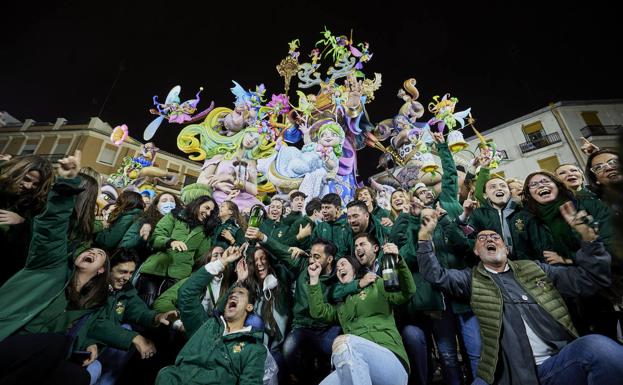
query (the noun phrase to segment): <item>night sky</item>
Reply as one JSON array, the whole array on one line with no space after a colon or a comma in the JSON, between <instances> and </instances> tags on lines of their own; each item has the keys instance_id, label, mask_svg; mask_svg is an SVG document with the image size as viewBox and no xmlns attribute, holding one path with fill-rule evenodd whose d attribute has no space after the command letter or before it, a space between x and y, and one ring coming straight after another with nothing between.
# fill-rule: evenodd
<instances>
[{"instance_id":1,"label":"night sky","mask_svg":"<svg viewBox=\"0 0 623 385\"><path fill-rule=\"evenodd\" d=\"M165 2L99 1L97 6L82 1L37 5L14 2L3 5L0 24L3 38L0 44L0 110L6 110L20 120L52 121L63 116L71 122L87 122L89 117L97 116L113 125L127 123L134 137L141 138L143 129L155 117L148 112L153 94L163 99L170 88L177 84L182 86L181 100L190 99L200 86L204 87L200 109L213 100L217 106L233 107L233 97L229 92L232 78L248 89L264 82L269 94L282 92L283 84L274 67L287 53L289 40L301 39L301 59L309 52L325 26L337 35L348 34L353 28L355 42L368 41L374 56L364 69L367 74L382 72L383 85L367 108L373 122L394 116L402 102L395 95L405 78L417 78L421 104L426 105L434 95L448 92L459 98L458 111L471 106L479 130L485 130L560 100L623 98L620 56L622 34L615 10L597 2L587 2L585 7L566 4L545 9L545 1L529 6L524 2L476 5L464 1L461 6L438 2L378 2L374 7L328 1L268 2L254 6L235 0L216 7L214 2ZM164 122L154 140L162 149L182 155L175 147L175 138L181 126ZM379 153L368 148L366 159L360 154L360 174L364 177L374 173Z\"/></svg>"}]
</instances>

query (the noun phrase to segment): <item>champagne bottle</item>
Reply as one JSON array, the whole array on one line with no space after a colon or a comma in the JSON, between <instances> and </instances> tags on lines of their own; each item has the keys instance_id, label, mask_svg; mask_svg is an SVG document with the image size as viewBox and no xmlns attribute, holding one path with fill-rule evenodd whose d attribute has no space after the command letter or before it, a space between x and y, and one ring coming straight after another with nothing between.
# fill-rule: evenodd
<instances>
[{"instance_id":1,"label":"champagne bottle","mask_svg":"<svg viewBox=\"0 0 623 385\"><path fill-rule=\"evenodd\" d=\"M400 286L396 266L398 262L398 255L394 254L384 254L381 260L382 274L384 285L385 291L389 292L393 292L400 291Z\"/></svg>"},{"instance_id":2,"label":"champagne bottle","mask_svg":"<svg viewBox=\"0 0 623 385\"><path fill-rule=\"evenodd\" d=\"M265 212L263 207L261 205L257 204L252 207L250 211L250 215L248 223L248 226L251 227L259 228L259 227L263 220L265 216Z\"/></svg>"}]
</instances>

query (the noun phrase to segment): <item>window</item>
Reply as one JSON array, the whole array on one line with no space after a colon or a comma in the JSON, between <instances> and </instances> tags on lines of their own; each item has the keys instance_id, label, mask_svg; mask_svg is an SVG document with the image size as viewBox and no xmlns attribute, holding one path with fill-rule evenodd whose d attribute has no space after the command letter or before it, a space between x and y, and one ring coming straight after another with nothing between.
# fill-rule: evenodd
<instances>
[{"instance_id":1,"label":"window","mask_svg":"<svg viewBox=\"0 0 623 385\"><path fill-rule=\"evenodd\" d=\"M583 111L585 112L581 112L581 116L587 126L602 126L602 124L598 116L596 111Z\"/></svg>"},{"instance_id":2,"label":"window","mask_svg":"<svg viewBox=\"0 0 623 385\"><path fill-rule=\"evenodd\" d=\"M69 148L71 144L72 140L71 138L62 138L58 139L57 143L53 151L53 154L62 155L67 155L68 153Z\"/></svg>"},{"instance_id":3,"label":"window","mask_svg":"<svg viewBox=\"0 0 623 385\"><path fill-rule=\"evenodd\" d=\"M2 154L4 153L4 149L8 143L9 141L9 139L0 139L0 154Z\"/></svg>"},{"instance_id":4,"label":"window","mask_svg":"<svg viewBox=\"0 0 623 385\"><path fill-rule=\"evenodd\" d=\"M198 178L199 177L197 177L190 175L186 175L184 181L184 186L185 186L196 183Z\"/></svg>"},{"instance_id":5,"label":"window","mask_svg":"<svg viewBox=\"0 0 623 385\"><path fill-rule=\"evenodd\" d=\"M101 163L113 166L117 151L117 148L113 146L106 144L102 147L97 161Z\"/></svg>"},{"instance_id":6,"label":"window","mask_svg":"<svg viewBox=\"0 0 623 385\"><path fill-rule=\"evenodd\" d=\"M541 121L536 121L538 122L531 123L527 125L522 126L522 130L525 136L527 141L531 142L532 141L537 141L541 139L546 135L543 127Z\"/></svg>"},{"instance_id":7,"label":"window","mask_svg":"<svg viewBox=\"0 0 623 385\"><path fill-rule=\"evenodd\" d=\"M497 152L500 156L502 160L508 160L509 158L507 153L506 150L497 150Z\"/></svg>"},{"instance_id":8,"label":"window","mask_svg":"<svg viewBox=\"0 0 623 385\"><path fill-rule=\"evenodd\" d=\"M536 161L539 165L540 169L545 170L552 172L557 168L560 164L558 157L555 155L549 157L538 160Z\"/></svg>"},{"instance_id":9,"label":"window","mask_svg":"<svg viewBox=\"0 0 623 385\"><path fill-rule=\"evenodd\" d=\"M24 145L20 153L20 155L30 155L34 154L39 142L39 140L28 140Z\"/></svg>"}]
</instances>

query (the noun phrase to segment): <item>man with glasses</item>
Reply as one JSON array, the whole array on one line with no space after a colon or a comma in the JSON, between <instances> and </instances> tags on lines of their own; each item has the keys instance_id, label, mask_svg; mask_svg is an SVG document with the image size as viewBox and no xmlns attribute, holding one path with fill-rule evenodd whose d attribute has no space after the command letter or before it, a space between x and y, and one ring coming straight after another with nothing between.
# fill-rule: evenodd
<instances>
[{"instance_id":1,"label":"man with glasses","mask_svg":"<svg viewBox=\"0 0 623 385\"><path fill-rule=\"evenodd\" d=\"M508 261L508 250L499 234L490 230L482 230L477 236L474 252L482 261L473 269L444 269L436 259L431 239L438 220L436 214L430 212L422 217L422 225L418 234L418 248L417 259L421 273L427 281L455 296L471 297L472 308L480 324L483 342L476 383L497 384L619 384L623 375L623 348L607 337L599 335L578 336L562 297L575 297L592 295L599 289L610 286L610 267L611 257L597 238L596 230L587 224L586 211L577 212L570 201L561 206L560 211L565 220L581 237L582 245L576 256L576 266L554 266L534 261Z\"/></svg>"}]
</instances>

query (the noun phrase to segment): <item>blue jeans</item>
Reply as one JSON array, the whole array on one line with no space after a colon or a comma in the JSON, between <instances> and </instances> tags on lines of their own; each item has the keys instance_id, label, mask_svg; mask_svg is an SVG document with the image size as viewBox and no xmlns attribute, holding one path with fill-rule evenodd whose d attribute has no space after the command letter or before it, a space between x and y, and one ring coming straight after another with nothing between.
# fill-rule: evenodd
<instances>
[{"instance_id":1,"label":"blue jeans","mask_svg":"<svg viewBox=\"0 0 623 385\"><path fill-rule=\"evenodd\" d=\"M542 385L581 385L585 384L613 385L623 383L623 346L619 345L610 338L594 334L581 337L568 344L557 354L549 358L538 367L538 374Z\"/></svg>"},{"instance_id":2,"label":"blue jeans","mask_svg":"<svg viewBox=\"0 0 623 385\"><path fill-rule=\"evenodd\" d=\"M617 385L623 383L623 346L619 345L610 338L600 335L593 334L581 337L568 344L557 354L544 361L538 368L539 381L541 385ZM482 379L477 378L474 384L486 384Z\"/></svg>"},{"instance_id":3,"label":"blue jeans","mask_svg":"<svg viewBox=\"0 0 623 385\"><path fill-rule=\"evenodd\" d=\"M428 368L428 354L426 336L422 329L414 325L407 325L402 328L401 335L411 366L411 375L412 379L411 383L417 383L423 385L427 384Z\"/></svg>"},{"instance_id":4,"label":"blue jeans","mask_svg":"<svg viewBox=\"0 0 623 385\"><path fill-rule=\"evenodd\" d=\"M283 355L288 370L295 376L301 380L311 374L317 374L317 369L314 368L314 359L318 358L318 365L322 375L319 379L323 378L330 372L330 359L333 340L342 333L340 326L331 326L324 328L297 328L292 330L286 338L283 347Z\"/></svg>"},{"instance_id":5,"label":"blue jeans","mask_svg":"<svg viewBox=\"0 0 623 385\"><path fill-rule=\"evenodd\" d=\"M458 334L457 326L460 330L469 360L472 373L475 376L480 355L481 345L479 326L476 316L471 311L466 313L456 314L453 311L449 305L446 310L442 313L442 319L433 319L433 328L437 344L441 358L442 371L446 385L457 385L462 383L462 375L457 355L457 350L456 337Z\"/></svg>"},{"instance_id":6,"label":"blue jeans","mask_svg":"<svg viewBox=\"0 0 623 385\"><path fill-rule=\"evenodd\" d=\"M397 356L388 349L366 339L352 335L344 335L337 338L344 340L340 342L335 342L336 347L332 355L332 361L336 370L324 379L320 385L406 385L408 378L407 372Z\"/></svg>"},{"instance_id":7,"label":"blue jeans","mask_svg":"<svg viewBox=\"0 0 623 385\"><path fill-rule=\"evenodd\" d=\"M125 366L126 366L133 354L134 350L125 351L113 348L106 348L99 357L97 361L101 362L101 375L96 383L98 385L114 385L120 377ZM127 324L123 324L119 326L129 330L132 330L131 326Z\"/></svg>"}]
</instances>

